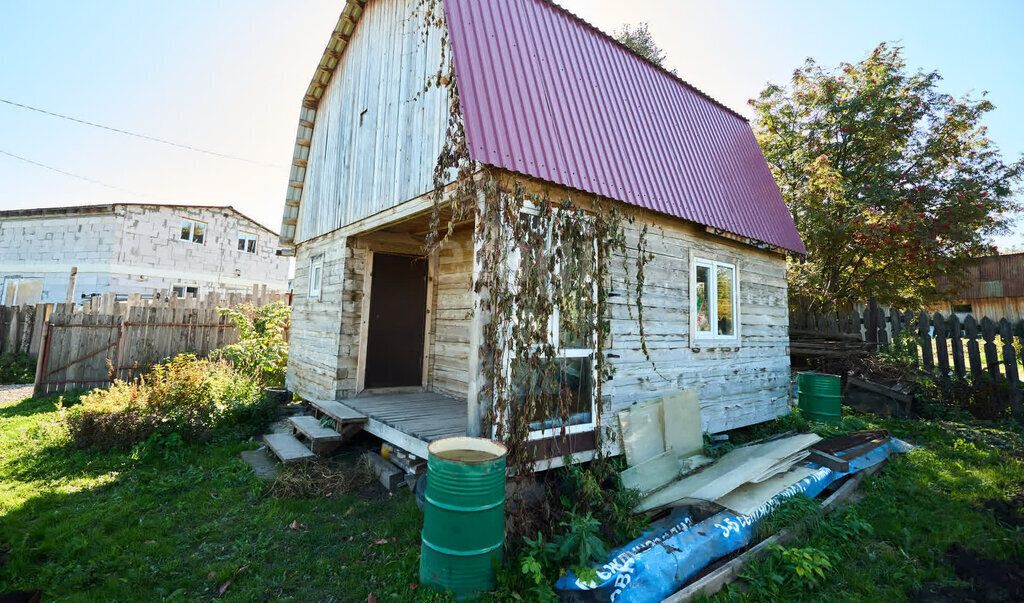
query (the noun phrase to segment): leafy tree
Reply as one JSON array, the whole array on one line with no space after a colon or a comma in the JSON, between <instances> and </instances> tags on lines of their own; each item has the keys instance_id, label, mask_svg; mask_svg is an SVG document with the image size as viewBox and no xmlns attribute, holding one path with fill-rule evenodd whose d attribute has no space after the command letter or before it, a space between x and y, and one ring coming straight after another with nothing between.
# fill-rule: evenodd
<instances>
[{"instance_id":1,"label":"leafy tree","mask_svg":"<svg viewBox=\"0 0 1024 603\"><path fill-rule=\"evenodd\" d=\"M1019 207L1013 196L1024 171L1024 158L1007 164L979 121L995 107L987 99L955 98L938 90L940 74L907 71L900 50L882 43L863 61L826 72L811 59L795 71L788 86L769 85L752 104L757 112L754 130L808 250L807 256L790 260L790 289L795 301L820 310L876 297L883 303L909 308L941 297L935 278L944 274L958 280L970 259L993 252L989 237L1006 229L1011 211Z\"/></svg>"},{"instance_id":2,"label":"leafy tree","mask_svg":"<svg viewBox=\"0 0 1024 603\"><path fill-rule=\"evenodd\" d=\"M622 26L615 34L616 39L635 53L645 58L660 67L664 67L665 53L654 41L649 29L649 24L644 21L634 26L627 24ZM676 70L670 70L674 75Z\"/></svg>"}]
</instances>

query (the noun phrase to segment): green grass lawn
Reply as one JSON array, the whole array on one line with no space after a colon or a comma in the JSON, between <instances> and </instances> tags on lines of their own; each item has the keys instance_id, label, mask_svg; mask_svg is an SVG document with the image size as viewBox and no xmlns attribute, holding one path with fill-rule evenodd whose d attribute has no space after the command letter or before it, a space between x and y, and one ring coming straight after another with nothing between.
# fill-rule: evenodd
<instances>
[{"instance_id":1,"label":"green grass lawn","mask_svg":"<svg viewBox=\"0 0 1024 603\"><path fill-rule=\"evenodd\" d=\"M0 593L16 590L43 589L45 600L193 600L214 598L229 580L223 598L240 600L365 601L371 591L380 600L410 600L422 593L414 589L418 581L419 533L422 517L408 491L378 500L363 500L351 495L309 499L279 499L265 495L268 488L237 456L241 450L256 447L253 442L141 447L130 453L71 451L63 447L63 434L58 424L58 399L30 399L0 407L0 559Z\"/></svg>"},{"instance_id":2,"label":"green grass lawn","mask_svg":"<svg viewBox=\"0 0 1024 603\"><path fill-rule=\"evenodd\" d=\"M239 600L366 601L371 591L379 601L439 598L417 587L421 515L407 490L392 498L345 495L300 499L274 498L237 455L254 442L216 442L202 445L166 443L139 447L131 452L102 453L68 450L60 423L58 399L30 399L0 407L0 592L42 588L47 600L202 600L216 598L225 583L224 598ZM735 586L716 598L734 600L905 600L912 591L959 584L945 553L954 542L994 559L1024 558L1024 531L997 519L985 501L1005 501L1024 491L1024 444L1015 429L950 422L880 420L858 417L844 421L844 429L882 426L922 448L893 459L884 471L864 481L864 498L829 519L808 522L787 551L818 551L831 561L821 580L795 579L782 551L747 569L748 590ZM791 418L734 434L735 442L796 426Z\"/></svg>"}]
</instances>

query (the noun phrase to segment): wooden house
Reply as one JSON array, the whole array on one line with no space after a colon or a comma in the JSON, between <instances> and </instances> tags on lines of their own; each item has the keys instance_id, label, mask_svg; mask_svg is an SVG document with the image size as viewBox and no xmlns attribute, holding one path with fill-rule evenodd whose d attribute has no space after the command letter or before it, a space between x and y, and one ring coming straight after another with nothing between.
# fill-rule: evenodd
<instances>
[{"instance_id":1,"label":"wooden house","mask_svg":"<svg viewBox=\"0 0 1024 603\"><path fill-rule=\"evenodd\" d=\"M949 299L934 305L929 311L940 312L945 315L956 314L962 319L969 315L973 315L979 319L986 316L996 321L1004 318L1010 321L1024 320L1024 252L998 255L981 258L969 267L962 283L958 285L950 279L940 278L937 286L948 295Z\"/></svg>"},{"instance_id":2,"label":"wooden house","mask_svg":"<svg viewBox=\"0 0 1024 603\"><path fill-rule=\"evenodd\" d=\"M303 101L280 244L296 258L287 387L308 400L332 402L368 418L365 429L421 457L432 438L480 433L488 402L482 395L479 347L486 317L475 284L480 269L472 220L458 225L440 249L424 251L432 209L433 172L449 126L450 104L446 88L424 86L442 64L442 39L450 43L469 156L482 167L481 176L505 183L513 181L552 198L604 198L637 216L624 234L634 248L642 225L647 225L647 249L654 258L647 267L644 286L646 358L626 290L636 285L627 268L613 259L608 313L612 329L603 353L615 372L597 394L583 382L578 420L568 430L537 427L537 441L562 440L546 449L551 458L570 452L583 459L593 454L598 426L616 425L615 413L637 401L688 388L698 388L704 429L715 432L765 421L789 412L789 375L786 253L805 252L791 217L746 119L670 73L638 56L583 20L546 0L443 0L444 28L424 29L418 0L348 0ZM559 349L580 366L593 366L594 349ZM615 437L605 442L615 452Z\"/></svg>"}]
</instances>

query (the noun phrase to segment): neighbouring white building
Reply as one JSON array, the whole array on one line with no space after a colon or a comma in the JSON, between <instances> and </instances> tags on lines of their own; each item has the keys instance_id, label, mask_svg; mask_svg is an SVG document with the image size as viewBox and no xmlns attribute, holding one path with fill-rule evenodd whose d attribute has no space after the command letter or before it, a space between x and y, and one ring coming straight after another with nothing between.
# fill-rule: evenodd
<instances>
[{"instance_id":1,"label":"neighbouring white building","mask_svg":"<svg viewBox=\"0 0 1024 603\"><path fill-rule=\"evenodd\" d=\"M254 286L265 285L269 291L284 292L288 287L289 258L276 255L278 235L229 206L175 205L115 203L97 205L0 211L0 305L65 302L68 298L72 269L76 269L72 296L75 301L96 294L113 293L120 296L136 293L146 296L176 293L183 298L213 291L220 293L251 291Z\"/></svg>"}]
</instances>

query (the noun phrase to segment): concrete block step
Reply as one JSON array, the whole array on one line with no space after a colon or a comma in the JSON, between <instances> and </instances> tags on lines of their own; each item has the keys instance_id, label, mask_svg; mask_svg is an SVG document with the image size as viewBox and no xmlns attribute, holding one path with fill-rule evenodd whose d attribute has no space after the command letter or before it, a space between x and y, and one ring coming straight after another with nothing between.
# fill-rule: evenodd
<instances>
[{"instance_id":1,"label":"concrete block step","mask_svg":"<svg viewBox=\"0 0 1024 603\"><path fill-rule=\"evenodd\" d=\"M311 441L316 442L339 442L343 440L343 435L337 431L328 427L323 426L318 419L311 416L295 416L288 419L295 429Z\"/></svg>"},{"instance_id":2,"label":"concrete block step","mask_svg":"<svg viewBox=\"0 0 1024 603\"><path fill-rule=\"evenodd\" d=\"M366 416L340 403L333 401L311 401L310 403L314 408L323 413L336 420L339 427L346 424L364 424L367 420Z\"/></svg>"},{"instance_id":3,"label":"concrete block step","mask_svg":"<svg viewBox=\"0 0 1024 603\"><path fill-rule=\"evenodd\" d=\"M264 435L263 439L268 448L280 459L282 463L288 463L302 461L315 457L314 453L293 435L289 434L276 433Z\"/></svg>"},{"instance_id":4,"label":"concrete block step","mask_svg":"<svg viewBox=\"0 0 1024 603\"><path fill-rule=\"evenodd\" d=\"M365 452L361 457L366 461L377 476L382 485L390 492L395 492L399 487L405 483L404 477L405 473L397 467L386 460L376 453L370 452Z\"/></svg>"}]
</instances>

